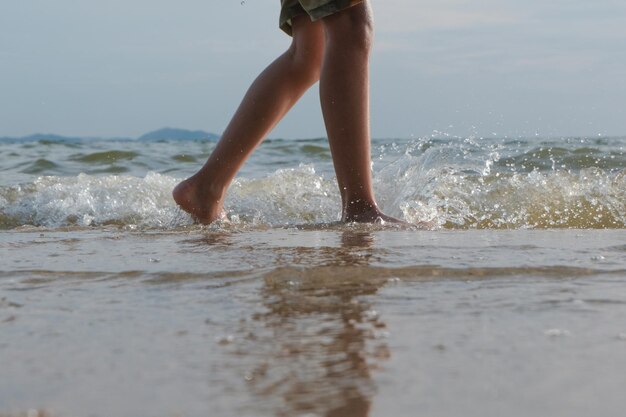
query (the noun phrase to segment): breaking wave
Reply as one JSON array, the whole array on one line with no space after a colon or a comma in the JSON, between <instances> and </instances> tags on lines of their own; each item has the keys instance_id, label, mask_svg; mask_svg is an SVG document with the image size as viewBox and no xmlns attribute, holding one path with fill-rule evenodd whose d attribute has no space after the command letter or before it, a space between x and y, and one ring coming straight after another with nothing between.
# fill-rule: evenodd
<instances>
[{"instance_id":1,"label":"breaking wave","mask_svg":"<svg viewBox=\"0 0 626 417\"><path fill-rule=\"evenodd\" d=\"M626 228L626 170L612 172L599 168L586 168L575 171L566 170L518 172L495 172L486 163L481 171L459 166L433 164L428 153L417 156L405 155L375 172L375 186L381 207L387 212L410 222L428 222L436 228L454 229L577 228ZM171 190L181 178L150 172L144 178L128 175L93 175L81 174L71 177L43 176L30 183L0 187L0 228L5 230L26 226L53 228L72 226L90 227L109 225L132 228L167 229L187 226L193 223L191 218L177 208L171 197ZM314 165L303 165L296 168L278 170L263 178L238 178L231 186L226 203L230 224L274 226L333 223L340 217L339 195L333 176L317 174Z\"/></svg>"}]
</instances>

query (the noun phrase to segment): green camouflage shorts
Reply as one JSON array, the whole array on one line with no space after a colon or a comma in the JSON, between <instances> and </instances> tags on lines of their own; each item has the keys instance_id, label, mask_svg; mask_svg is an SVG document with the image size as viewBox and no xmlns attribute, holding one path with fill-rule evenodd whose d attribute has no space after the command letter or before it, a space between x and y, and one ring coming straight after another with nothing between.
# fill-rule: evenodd
<instances>
[{"instance_id":1,"label":"green camouflage shorts","mask_svg":"<svg viewBox=\"0 0 626 417\"><path fill-rule=\"evenodd\" d=\"M302 14L308 14L312 21L320 19L362 2L364 0L281 0L280 28L288 34L292 35L292 18Z\"/></svg>"}]
</instances>

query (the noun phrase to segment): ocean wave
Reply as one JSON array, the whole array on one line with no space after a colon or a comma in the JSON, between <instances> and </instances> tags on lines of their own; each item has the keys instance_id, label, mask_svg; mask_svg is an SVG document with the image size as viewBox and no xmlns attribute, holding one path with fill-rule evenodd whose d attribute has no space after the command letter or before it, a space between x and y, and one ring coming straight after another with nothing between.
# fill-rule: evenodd
<instances>
[{"instance_id":1,"label":"ocean wave","mask_svg":"<svg viewBox=\"0 0 626 417\"><path fill-rule=\"evenodd\" d=\"M599 168L586 168L575 172L566 170L519 172L495 172L488 161L479 166L441 164L427 154L416 156L406 155L375 173L375 187L382 209L411 223L426 222L442 229L522 229L575 228L618 229L626 227L626 170L610 172ZM37 226L51 228L72 226L93 227L108 225L135 228L170 229L192 225L192 218L176 207L170 193L180 178L150 172L144 178L128 175L107 175L101 176L82 174L71 177L45 176L25 184L0 187L0 229L12 229L23 226ZM327 225L340 219L339 195L334 177L317 173L314 166L309 164L290 169L281 169L262 178L237 178L232 185L225 204L231 227L245 226Z\"/></svg>"},{"instance_id":2,"label":"ocean wave","mask_svg":"<svg viewBox=\"0 0 626 417\"><path fill-rule=\"evenodd\" d=\"M575 171L563 170L520 172L505 172L492 170L493 160L486 160L482 168L476 165L472 170L465 165L443 165L426 161L424 156L414 157L407 155L382 170L378 176L378 183L388 185L381 189L388 205L399 208L404 219L410 222L424 221L433 222L443 228L511 229L516 228L626 228L626 170L610 172L599 168L586 168Z\"/></svg>"},{"instance_id":3,"label":"ocean wave","mask_svg":"<svg viewBox=\"0 0 626 417\"><path fill-rule=\"evenodd\" d=\"M103 225L136 226L148 228L168 228L191 222L175 206L171 198L171 190L176 183L176 179L151 172L143 178L116 175L98 176L83 174L73 177L48 176L39 178L33 182L14 186L0 188L0 227L6 229L24 226L39 226L51 228L70 226L99 226Z\"/></svg>"}]
</instances>

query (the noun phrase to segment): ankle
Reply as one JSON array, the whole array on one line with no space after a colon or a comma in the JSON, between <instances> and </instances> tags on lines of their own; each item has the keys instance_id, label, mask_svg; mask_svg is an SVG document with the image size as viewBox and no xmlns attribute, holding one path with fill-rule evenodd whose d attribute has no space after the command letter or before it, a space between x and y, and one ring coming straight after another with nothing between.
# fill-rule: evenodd
<instances>
[{"instance_id":1,"label":"ankle","mask_svg":"<svg viewBox=\"0 0 626 417\"><path fill-rule=\"evenodd\" d=\"M216 181L216 178L209 175L205 175L200 171L186 181L189 181L197 191L205 199L219 201L223 200L227 189L221 182Z\"/></svg>"},{"instance_id":2,"label":"ankle","mask_svg":"<svg viewBox=\"0 0 626 417\"><path fill-rule=\"evenodd\" d=\"M382 214L375 201L368 199L353 199L349 200L343 204L342 217L343 221L360 221L361 218L365 217L370 218L378 214Z\"/></svg>"}]
</instances>

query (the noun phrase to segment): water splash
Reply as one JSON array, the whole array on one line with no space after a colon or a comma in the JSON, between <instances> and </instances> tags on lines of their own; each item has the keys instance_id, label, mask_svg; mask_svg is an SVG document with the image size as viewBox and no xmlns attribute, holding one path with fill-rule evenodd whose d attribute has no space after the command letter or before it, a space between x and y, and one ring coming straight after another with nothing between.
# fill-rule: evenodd
<instances>
[{"instance_id":1,"label":"water splash","mask_svg":"<svg viewBox=\"0 0 626 417\"><path fill-rule=\"evenodd\" d=\"M414 156L410 150L402 157L382 169L378 174L377 179L385 205L410 222L425 221L434 222L444 228L620 228L626 227L626 169L609 171L595 167L582 167L578 164L577 169L535 169L528 171L524 166L518 171L518 165L506 163L504 170L499 150L494 147L481 161L471 149L460 150L455 147L427 147L420 155Z\"/></svg>"},{"instance_id":2,"label":"water splash","mask_svg":"<svg viewBox=\"0 0 626 417\"><path fill-rule=\"evenodd\" d=\"M407 156L377 173L375 186L383 210L411 222L427 221L443 228L465 229L470 228L626 228L626 171L611 175L600 169L585 169L577 173L558 171L484 175L448 166L430 167L426 159ZM191 224L192 220L175 206L169 193L179 179L151 172L144 178L128 176L91 176L83 174L76 177L42 177L30 184L0 188L0 227L6 229L27 225L50 227L111 225L167 229ZM340 213L339 196L334 178L318 175L312 166L303 166L293 169L279 171L260 179L237 178L230 189L226 204L229 219L235 224L254 225L322 224L338 221Z\"/></svg>"},{"instance_id":3,"label":"water splash","mask_svg":"<svg viewBox=\"0 0 626 417\"><path fill-rule=\"evenodd\" d=\"M0 228L9 228L27 225L50 227L116 225L166 228L190 223L190 220L181 215L171 199L170 192L176 181L172 178L151 172L144 178L125 176L93 176L82 174L75 177L41 177L32 183L10 187L0 188Z\"/></svg>"}]
</instances>

